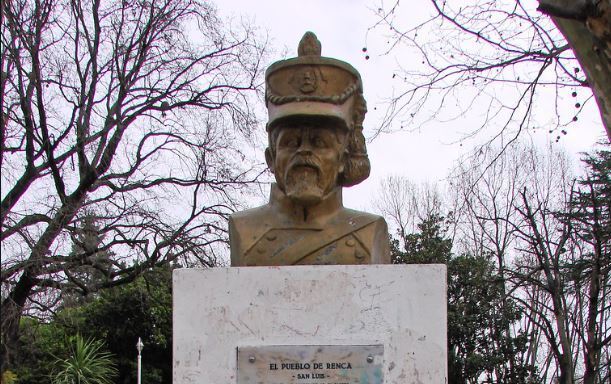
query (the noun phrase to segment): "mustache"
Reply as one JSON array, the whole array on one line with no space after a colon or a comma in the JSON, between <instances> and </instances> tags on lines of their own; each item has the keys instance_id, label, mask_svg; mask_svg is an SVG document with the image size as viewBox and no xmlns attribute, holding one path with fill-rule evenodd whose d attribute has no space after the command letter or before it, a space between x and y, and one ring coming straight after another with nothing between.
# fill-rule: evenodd
<instances>
[{"instance_id":1,"label":"mustache","mask_svg":"<svg viewBox=\"0 0 611 384\"><path fill-rule=\"evenodd\" d=\"M319 173L321 169L319 160L313 156L309 156L297 155L292 160L289 165L288 170L292 170L297 167L305 166L315 168Z\"/></svg>"}]
</instances>

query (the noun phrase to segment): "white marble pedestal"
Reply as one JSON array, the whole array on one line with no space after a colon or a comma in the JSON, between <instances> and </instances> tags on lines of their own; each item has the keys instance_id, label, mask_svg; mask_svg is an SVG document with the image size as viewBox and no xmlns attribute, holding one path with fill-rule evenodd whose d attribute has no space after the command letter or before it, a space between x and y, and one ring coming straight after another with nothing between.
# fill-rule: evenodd
<instances>
[{"instance_id":1,"label":"white marble pedestal","mask_svg":"<svg viewBox=\"0 0 611 384\"><path fill-rule=\"evenodd\" d=\"M444 265L369 265L365 266L308 266L223 268L202 270L184 269L174 271L173 282L174 307L173 312L173 384L237 384L237 347L285 345L384 345L383 374L385 384L438 384L447 382L446 313L446 270Z\"/></svg>"}]
</instances>

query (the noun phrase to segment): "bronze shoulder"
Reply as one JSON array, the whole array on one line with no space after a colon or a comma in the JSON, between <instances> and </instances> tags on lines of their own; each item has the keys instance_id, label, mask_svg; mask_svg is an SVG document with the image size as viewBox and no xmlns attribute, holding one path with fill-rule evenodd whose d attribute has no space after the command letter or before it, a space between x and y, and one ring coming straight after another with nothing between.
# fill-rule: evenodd
<instances>
[{"instance_id":1,"label":"bronze shoulder","mask_svg":"<svg viewBox=\"0 0 611 384\"><path fill-rule=\"evenodd\" d=\"M391 262L390 255L390 247L388 229L385 219L381 216L365 212L349 209L342 209L338 215L337 220L350 223L352 221L368 222L369 224L354 232L354 236L358 237L361 243L364 244L370 256L369 264L388 264Z\"/></svg>"},{"instance_id":2,"label":"bronze shoulder","mask_svg":"<svg viewBox=\"0 0 611 384\"><path fill-rule=\"evenodd\" d=\"M230 214L229 221L230 253L232 266L242 266L242 256L249 247L266 232L270 229L272 224L269 220L271 210L268 204L262 206Z\"/></svg>"}]
</instances>

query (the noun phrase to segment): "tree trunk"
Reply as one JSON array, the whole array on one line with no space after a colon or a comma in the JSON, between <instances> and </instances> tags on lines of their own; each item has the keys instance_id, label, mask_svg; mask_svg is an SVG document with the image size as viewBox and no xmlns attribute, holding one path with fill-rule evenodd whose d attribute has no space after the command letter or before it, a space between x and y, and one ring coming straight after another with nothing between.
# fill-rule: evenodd
<instances>
[{"instance_id":1,"label":"tree trunk","mask_svg":"<svg viewBox=\"0 0 611 384\"><path fill-rule=\"evenodd\" d=\"M25 303L35 285L35 280L31 275L30 270L25 270L12 292L9 295L1 304L2 322L2 347L0 353L0 372L4 372L8 367L11 356L11 351L14 351L17 345L19 337L19 325Z\"/></svg>"},{"instance_id":2,"label":"tree trunk","mask_svg":"<svg viewBox=\"0 0 611 384\"><path fill-rule=\"evenodd\" d=\"M13 351L19 340L19 326L25 304L37 282L37 277L43 264L43 260L51 245L61 231L72 219L83 200L87 195L88 188L92 185L95 180L92 176L82 181L74 193L68 197L64 204L45 230L32 250L28 259L31 263L30 267L26 268L13 289L2 303L0 308L2 312L2 328L1 332L2 342L2 350L0 354L0 369L10 366L11 351Z\"/></svg>"},{"instance_id":3,"label":"tree trunk","mask_svg":"<svg viewBox=\"0 0 611 384\"><path fill-rule=\"evenodd\" d=\"M574 384L574 370L570 345L566 335L567 330L564 326L565 319L563 314L557 313L557 324L559 328L558 331L560 338L560 344L562 349L562 353L558 356L559 370L560 373L559 378L559 384Z\"/></svg>"},{"instance_id":4,"label":"tree trunk","mask_svg":"<svg viewBox=\"0 0 611 384\"><path fill-rule=\"evenodd\" d=\"M597 328L602 325L597 322L599 310L599 301L601 286L600 259L602 261L602 248L599 242L595 247L595 255L596 259L592 266L592 270L590 274L590 282L588 294L589 298L586 328L586 341L584 349L584 384L597 384L597 379L599 371L599 366L601 354L601 345Z\"/></svg>"}]
</instances>

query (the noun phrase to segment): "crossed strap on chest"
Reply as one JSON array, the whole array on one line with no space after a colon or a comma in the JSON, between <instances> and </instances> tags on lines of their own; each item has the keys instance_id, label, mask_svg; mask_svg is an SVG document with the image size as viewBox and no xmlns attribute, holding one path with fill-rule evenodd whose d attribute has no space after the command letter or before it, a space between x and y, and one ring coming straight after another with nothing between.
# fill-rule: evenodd
<instances>
[{"instance_id":1,"label":"crossed strap on chest","mask_svg":"<svg viewBox=\"0 0 611 384\"><path fill-rule=\"evenodd\" d=\"M257 244L264 239L266 235L273 231L296 231L300 229L299 238L283 247L275 250L266 256L271 260L275 260L270 264L295 265L303 259L346 236L359 230L375 222L377 218L370 215L358 215L347 218L347 220L334 225L332 230L311 229L303 228L271 228L260 237L246 253L246 260L252 255Z\"/></svg>"}]
</instances>

